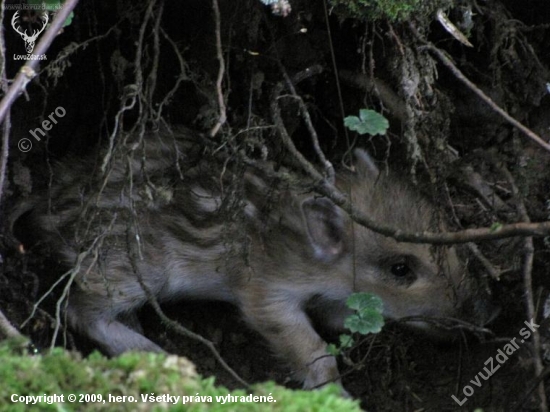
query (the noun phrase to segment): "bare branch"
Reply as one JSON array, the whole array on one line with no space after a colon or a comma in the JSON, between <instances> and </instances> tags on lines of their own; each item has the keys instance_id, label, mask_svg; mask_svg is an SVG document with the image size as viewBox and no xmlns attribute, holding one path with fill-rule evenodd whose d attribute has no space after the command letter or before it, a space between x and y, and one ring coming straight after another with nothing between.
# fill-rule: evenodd
<instances>
[{"instance_id":1,"label":"bare branch","mask_svg":"<svg viewBox=\"0 0 550 412\"><path fill-rule=\"evenodd\" d=\"M500 275L501 275L500 271L495 268L491 263L483 254L476 244L472 242L468 242L467 245L469 249L473 254L481 263L490 275L492 279L496 280L500 280Z\"/></svg>"},{"instance_id":2,"label":"bare branch","mask_svg":"<svg viewBox=\"0 0 550 412\"><path fill-rule=\"evenodd\" d=\"M223 52L221 38L221 21L219 8L217 0L212 0L214 13L215 22L216 48L217 58L219 62L219 66L218 75L216 83L216 90L218 98L219 117L216 123L209 133L210 137L214 137L225 123L227 119L226 114L226 109L222 86L223 79L225 72L225 64L223 56Z\"/></svg>"},{"instance_id":3,"label":"bare branch","mask_svg":"<svg viewBox=\"0 0 550 412\"><path fill-rule=\"evenodd\" d=\"M428 50L432 51L445 66L450 69L454 76L463 83L493 109L497 113L501 116L508 122L514 126L522 132L535 143L550 153L550 144L546 142L537 134L511 116L499 106L488 96L464 75L444 52L430 43L426 43L425 46ZM413 27L413 32L416 32Z\"/></svg>"},{"instance_id":4,"label":"bare branch","mask_svg":"<svg viewBox=\"0 0 550 412\"><path fill-rule=\"evenodd\" d=\"M4 121L8 111L12 104L25 89L27 84L35 77L36 73L35 71L40 60L29 60L20 70L5 96L0 103L0 124ZM35 49L35 54L40 55L46 52L62 27L69 15L77 5L79 0L66 0L54 19L51 25L45 32Z\"/></svg>"},{"instance_id":5,"label":"bare branch","mask_svg":"<svg viewBox=\"0 0 550 412\"><path fill-rule=\"evenodd\" d=\"M399 241L415 243L444 244L454 244L485 240L493 240L516 236L546 236L550 234L550 221L537 223L530 223L526 222L516 223L499 226L495 228L475 228L454 232L444 232L438 233L423 231L424 232L406 233L401 230L382 225L368 217L353 206L347 197L343 194L335 187L322 179L321 180L317 171L317 179L319 182L316 187L317 192L326 196L347 212L354 221L376 232L393 238Z\"/></svg>"},{"instance_id":6,"label":"bare branch","mask_svg":"<svg viewBox=\"0 0 550 412\"><path fill-rule=\"evenodd\" d=\"M246 388L251 386L239 376L224 360L216 349L214 345L210 340L206 339L200 335L195 333L184 327L178 322L171 319L163 312L157 300L151 291L144 282L135 265L134 259L131 259L131 262L140 284L147 297L148 301L151 305L164 324L171 328L179 334L190 338L204 344L211 352L215 358L222 366L234 379Z\"/></svg>"},{"instance_id":7,"label":"bare branch","mask_svg":"<svg viewBox=\"0 0 550 412\"><path fill-rule=\"evenodd\" d=\"M284 125L278 103L278 99L283 87L280 83L275 88L272 94L271 105L271 111L274 123L286 148L314 182L314 188L320 194L325 196L346 211L355 222L371 230L399 241L415 243L444 244L451 244L464 243L485 240L493 240L516 236L546 236L550 234L550 221L537 223L524 222L502 225L492 228L475 228L454 232L435 233L426 231L410 233L388 226L379 223L355 208L346 196L322 175L296 148ZM241 157L245 163L260 169L269 176L277 174L259 166L258 164L241 153Z\"/></svg>"},{"instance_id":8,"label":"bare branch","mask_svg":"<svg viewBox=\"0 0 550 412\"><path fill-rule=\"evenodd\" d=\"M524 240L524 257L523 270L524 290L526 303L527 317L532 320L536 319L536 312L533 295L532 272L534 256L534 246L532 237L526 237ZM519 191L511 174L506 168L502 167L501 171L506 177L512 189L512 192L518 213L523 221L530 222L530 218L524 203L519 197ZM533 332L533 341L535 374L538 376L543 373L543 364L541 358L541 344L539 331L535 329ZM543 412L548 412L548 408L544 385L544 381L541 381L538 390L540 401L540 410Z\"/></svg>"},{"instance_id":9,"label":"bare branch","mask_svg":"<svg viewBox=\"0 0 550 412\"><path fill-rule=\"evenodd\" d=\"M4 189L9 152L9 136L11 125L9 110L7 110L6 120L2 128L2 142L0 162L0 202L1 202ZM5 94L7 91L7 86L6 69L5 65L6 59L6 50L4 42L5 41L3 32L0 36L0 52L1 54L0 79L2 86L2 90ZM3 21L4 17L4 6L0 12L0 21Z\"/></svg>"},{"instance_id":10,"label":"bare branch","mask_svg":"<svg viewBox=\"0 0 550 412\"><path fill-rule=\"evenodd\" d=\"M393 116L402 123L405 123L407 118L405 103L391 88L388 84L381 80L362 73L354 73L350 71L344 70L339 73L339 77L346 83L354 87L358 87L367 92L368 93L374 93L388 109L392 116Z\"/></svg>"},{"instance_id":11,"label":"bare branch","mask_svg":"<svg viewBox=\"0 0 550 412\"><path fill-rule=\"evenodd\" d=\"M294 99L298 101L302 117L307 127L311 137L314 149L325 170L326 175L329 182L334 183L335 177L335 172L332 163L328 161L321 148L316 130L315 129L308 110L302 98L297 93L295 89L294 84L306 78L322 72L322 66L317 65L300 72L292 81L288 76L285 70L281 67L286 80L287 86L291 92Z\"/></svg>"},{"instance_id":12,"label":"bare branch","mask_svg":"<svg viewBox=\"0 0 550 412\"><path fill-rule=\"evenodd\" d=\"M324 178L308 160L298 151L286 129L283 121L278 103L279 96L285 86L281 82L273 89L271 100L271 112L272 116L281 138L285 146L310 176L314 176L315 179L324 180Z\"/></svg>"},{"instance_id":13,"label":"bare branch","mask_svg":"<svg viewBox=\"0 0 550 412\"><path fill-rule=\"evenodd\" d=\"M9 155L9 139L11 127L11 123L10 110L8 109L5 119L5 121L2 126L2 141L0 163L0 205L3 196L6 177L6 173ZM2 80L3 85L7 84L5 77Z\"/></svg>"},{"instance_id":14,"label":"bare branch","mask_svg":"<svg viewBox=\"0 0 550 412\"><path fill-rule=\"evenodd\" d=\"M327 36L328 42L330 49L331 55L331 59L335 81L338 97L340 112L343 121L344 121L345 115L344 103L343 100L341 87L338 74L338 69L336 61L336 56L334 51L334 47L332 39L332 36L329 19L329 12L327 2L323 1L324 14L325 20L325 25L327 32ZM343 129L346 141L347 147L348 152L351 151L352 146L350 143L348 128Z\"/></svg>"}]
</instances>

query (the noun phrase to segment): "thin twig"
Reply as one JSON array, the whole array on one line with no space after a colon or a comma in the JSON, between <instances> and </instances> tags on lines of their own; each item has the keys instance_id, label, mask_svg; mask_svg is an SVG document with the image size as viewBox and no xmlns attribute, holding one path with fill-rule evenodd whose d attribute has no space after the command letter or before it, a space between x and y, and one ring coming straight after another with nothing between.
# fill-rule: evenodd
<instances>
[{"instance_id":1,"label":"thin twig","mask_svg":"<svg viewBox=\"0 0 550 412\"><path fill-rule=\"evenodd\" d=\"M526 237L524 240L524 254L523 273L525 300L528 320L536 320L536 312L533 295L532 274L534 255L534 246L532 237ZM515 202L518 213L524 222L530 222L530 218L524 203L519 197L519 191L511 174L504 166L499 169L504 174L512 189L513 198ZM533 332L533 340L535 375L540 376L543 372L543 366L541 358L541 344L539 331L535 329ZM540 401L540 410L543 412L548 412L548 408L544 385L544 381L541 381L538 390Z\"/></svg>"},{"instance_id":2,"label":"thin twig","mask_svg":"<svg viewBox=\"0 0 550 412\"><path fill-rule=\"evenodd\" d=\"M9 153L9 135L11 126L10 115L10 109L12 105L21 93L25 90L26 86L36 75L35 69L36 69L40 60L29 60L19 71L15 79L5 94L0 104L0 124L2 124L2 151L0 161L0 203L1 201L5 182L7 165ZM78 0L67 0L64 4L63 8L57 13L51 25L45 32L35 49L37 55L45 54L51 44L63 25L69 15L78 3ZM2 34L2 43L0 46L3 59L1 79L3 90L7 84L5 73L5 47ZM3 11L2 16L3 21Z\"/></svg>"},{"instance_id":3,"label":"thin twig","mask_svg":"<svg viewBox=\"0 0 550 412\"><path fill-rule=\"evenodd\" d=\"M497 113L501 116L508 122L524 133L527 137L547 151L550 152L550 144L546 142L537 134L511 116L499 106L488 96L464 75L444 52L430 43L426 43L425 47L434 53L445 66L450 69L454 76L463 83L476 94L485 102Z\"/></svg>"},{"instance_id":4,"label":"thin twig","mask_svg":"<svg viewBox=\"0 0 550 412\"><path fill-rule=\"evenodd\" d=\"M355 73L351 71L343 70L339 73L339 77L346 83L354 87L358 87L367 92L368 93L374 93L382 103L397 120L402 123L406 123L407 117L405 103L392 89L388 84L381 80L362 73Z\"/></svg>"},{"instance_id":5,"label":"thin twig","mask_svg":"<svg viewBox=\"0 0 550 412\"><path fill-rule=\"evenodd\" d=\"M6 173L9 155L9 139L11 127L11 120L10 111L9 108L6 114L5 120L2 126L2 142L0 162L0 206L3 195L6 177ZM3 84L7 84L3 81L6 79L2 79Z\"/></svg>"},{"instance_id":6,"label":"thin twig","mask_svg":"<svg viewBox=\"0 0 550 412\"><path fill-rule=\"evenodd\" d=\"M148 28L150 20L153 20L154 16L154 7L157 2L156 1L150 1L140 27L136 50L134 58L135 72L135 83L137 90L137 96L139 96L138 113L138 118L142 120L136 125L134 127L140 126L140 142L142 138L144 130L144 124L147 119L143 112L145 106L146 108L148 101L148 96L145 95L147 89L144 85L144 77L143 68L141 64L145 51L145 40L146 36L149 36L149 32ZM147 115L151 114L149 111Z\"/></svg>"},{"instance_id":7,"label":"thin twig","mask_svg":"<svg viewBox=\"0 0 550 412\"><path fill-rule=\"evenodd\" d=\"M517 236L546 236L550 234L550 221L537 223L523 222L504 225L488 228L475 228L454 232L444 232L438 233L425 231L419 232L404 232L400 229L381 224L360 211L350 202L349 198L330 182L297 150L284 125L278 103L278 98L282 85L277 85L274 90L271 100L271 111L274 123L286 148L297 161L302 168L314 182L314 189L320 194L325 196L346 211L352 220L373 231L403 242L437 244L442 245L464 243L485 240L493 240ZM241 157L244 162L252 166L260 169L269 176L275 174L261 166L241 153Z\"/></svg>"},{"instance_id":8,"label":"thin twig","mask_svg":"<svg viewBox=\"0 0 550 412\"><path fill-rule=\"evenodd\" d=\"M310 134L312 141L314 150L319 158L325 170L327 178L330 183L334 183L335 179L335 173L333 165L325 156L320 146L319 139L308 110L302 98L297 93L294 85L308 77L315 75L322 72L322 66L316 65L305 70L299 73L291 80L282 66L281 69L286 80L287 86L291 92L293 98L297 100L300 108L300 112Z\"/></svg>"},{"instance_id":9,"label":"thin twig","mask_svg":"<svg viewBox=\"0 0 550 412\"><path fill-rule=\"evenodd\" d=\"M496 280L500 280L501 272L495 268L487 258L483 254L476 244L472 242L468 242L467 245L469 249L473 254L477 258L487 271L492 279Z\"/></svg>"},{"instance_id":10,"label":"thin twig","mask_svg":"<svg viewBox=\"0 0 550 412\"><path fill-rule=\"evenodd\" d=\"M437 244L454 244L485 240L493 240L517 236L546 236L550 234L550 221L546 222L532 223L516 223L504 225L494 228L474 228L456 232L444 232L438 233L425 231L421 232L408 233L379 223L368 217L351 205L350 201L335 187L322 179L317 179L319 182L316 187L317 192L326 196L348 213L353 220L362 225L376 232L403 242Z\"/></svg>"},{"instance_id":11,"label":"thin twig","mask_svg":"<svg viewBox=\"0 0 550 412\"><path fill-rule=\"evenodd\" d=\"M283 83L279 83L273 90L271 98L271 113L275 124L278 130L283 143L287 149L299 163L306 172L314 179L324 181L324 178L308 160L298 151L293 142L285 127L278 102L279 96L284 87Z\"/></svg>"},{"instance_id":12,"label":"thin twig","mask_svg":"<svg viewBox=\"0 0 550 412\"><path fill-rule=\"evenodd\" d=\"M170 45L172 47L173 51L176 56L179 63L180 69L180 73L177 78L174 85L170 91L166 94L162 100L158 105L157 115L156 120L157 123L160 122L162 112L165 105L169 104L175 94L178 90L181 83L189 78L187 72L187 65L177 45L171 37L170 37L161 26L160 30L162 34L165 39Z\"/></svg>"},{"instance_id":13,"label":"thin twig","mask_svg":"<svg viewBox=\"0 0 550 412\"><path fill-rule=\"evenodd\" d=\"M219 63L218 77L216 83L216 90L218 99L219 117L216 123L209 133L210 137L214 137L225 123L227 119L226 114L226 107L222 87L223 78L225 73L225 64L223 56L223 52L221 38L221 21L219 8L217 0L212 0L215 22L216 48L216 52Z\"/></svg>"},{"instance_id":14,"label":"thin twig","mask_svg":"<svg viewBox=\"0 0 550 412\"><path fill-rule=\"evenodd\" d=\"M25 89L27 84L35 77L36 73L35 71L39 63L39 60L29 60L20 70L5 96L0 103L0 123L4 122L8 111L13 103ZM79 0L66 0L61 8L53 20L50 27L47 29L36 47L34 53L38 55L45 54L53 41L63 26L69 15L77 5Z\"/></svg>"},{"instance_id":15,"label":"thin twig","mask_svg":"<svg viewBox=\"0 0 550 412\"><path fill-rule=\"evenodd\" d=\"M472 242L468 242L467 246L473 254L481 263L485 268L491 277L496 280L500 280L500 271L495 268L491 263L483 254L476 244ZM451 211L452 218L455 224L458 228L463 229L463 227L456 213L456 211L450 195L448 186L445 182L444 186L445 190L445 194Z\"/></svg>"},{"instance_id":16,"label":"thin twig","mask_svg":"<svg viewBox=\"0 0 550 412\"><path fill-rule=\"evenodd\" d=\"M162 310L157 299L145 283L135 264L134 258L131 258L130 260L135 273L140 284L147 297L148 301L152 306L154 310L160 318L163 323L181 335L188 337L205 345L211 352L215 358L222 366L234 379L246 388L250 388L250 385L239 376L225 361L221 356L212 342L182 326L180 323L169 318Z\"/></svg>"},{"instance_id":17,"label":"thin twig","mask_svg":"<svg viewBox=\"0 0 550 412\"><path fill-rule=\"evenodd\" d=\"M323 0L325 24L327 30L327 34L328 42L331 54L331 61L332 63L335 81L338 97L341 118L343 123L345 116L345 112L341 88L340 82L338 74L338 70L332 37L331 29L330 26L328 8L326 0ZM347 152L351 151L352 145L351 147L348 130L345 126L343 129L345 137L347 146Z\"/></svg>"},{"instance_id":18,"label":"thin twig","mask_svg":"<svg viewBox=\"0 0 550 412\"><path fill-rule=\"evenodd\" d=\"M160 26L164 9L164 1L161 0L157 8L152 30L153 38L153 52L151 62L151 68L149 71L149 75L146 82L147 86L147 90L143 90L146 95L145 100L149 106L149 117L155 117L155 98L154 98L157 82L157 75L160 58ZM160 108L157 112L156 118L160 117Z\"/></svg>"},{"instance_id":19,"label":"thin twig","mask_svg":"<svg viewBox=\"0 0 550 412\"><path fill-rule=\"evenodd\" d=\"M540 387L544 380L550 376L550 366L547 366L543 372L538 376L524 395L519 401L516 406L517 407L510 412L519 412L523 410L526 403L531 395L536 389Z\"/></svg>"},{"instance_id":20,"label":"thin twig","mask_svg":"<svg viewBox=\"0 0 550 412\"><path fill-rule=\"evenodd\" d=\"M2 143L0 163L0 206L1 204L2 197L4 190L4 186L6 177L6 173L9 154L9 136L11 125L9 109L6 116L6 120L2 128ZM6 51L4 33L0 33L0 60L1 58L0 75L1 87L4 95L7 91L8 84L6 74ZM1 6L0 15L0 21L4 21L4 1L2 1L0 5Z\"/></svg>"},{"instance_id":21,"label":"thin twig","mask_svg":"<svg viewBox=\"0 0 550 412\"><path fill-rule=\"evenodd\" d=\"M92 259L84 276L85 277L96 263L99 257L98 249L100 250L106 237L111 231L117 219L117 213L114 213L108 228L99 236L95 238L90 248L78 255L76 264L71 270L62 276L62 278L68 277L69 278L63 289L62 295L56 302L56 306L55 317L56 321L50 345L50 350L54 349L58 334L62 323L61 320L63 310L62 306L66 307L69 297L71 288L80 272L81 266L86 258L91 255ZM40 302L40 301L35 304L36 308ZM33 316L31 315L29 319Z\"/></svg>"}]
</instances>

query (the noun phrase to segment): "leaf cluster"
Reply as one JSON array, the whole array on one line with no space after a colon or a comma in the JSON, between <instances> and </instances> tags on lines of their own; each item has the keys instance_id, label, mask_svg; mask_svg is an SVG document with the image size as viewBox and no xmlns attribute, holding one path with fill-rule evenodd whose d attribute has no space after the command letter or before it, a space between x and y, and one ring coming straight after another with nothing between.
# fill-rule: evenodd
<instances>
[{"instance_id":1,"label":"leaf cluster","mask_svg":"<svg viewBox=\"0 0 550 412\"><path fill-rule=\"evenodd\" d=\"M367 335L371 333L379 333L384 325L384 320L382 315L383 311L383 302L378 296L368 293L356 293L351 295L346 302L348 307L355 312L346 318L344 325L350 332L362 335ZM339 346L332 344L328 346L327 351L334 356L339 355L343 350L351 348L356 342L353 336L348 334L344 334L339 336Z\"/></svg>"}]
</instances>

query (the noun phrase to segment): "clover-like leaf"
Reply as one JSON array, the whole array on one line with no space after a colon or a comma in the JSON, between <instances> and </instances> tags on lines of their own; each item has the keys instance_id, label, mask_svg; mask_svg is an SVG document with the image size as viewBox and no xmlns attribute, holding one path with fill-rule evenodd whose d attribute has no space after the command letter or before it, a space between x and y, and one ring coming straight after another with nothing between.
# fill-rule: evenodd
<instances>
[{"instance_id":1,"label":"clover-like leaf","mask_svg":"<svg viewBox=\"0 0 550 412\"><path fill-rule=\"evenodd\" d=\"M326 349L327 353L333 356L338 356L340 353L340 349L334 344L329 344Z\"/></svg>"},{"instance_id":2,"label":"clover-like leaf","mask_svg":"<svg viewBox=\"0 0 550 412\"><path fill-rule=\"evenodd\" d=\"M362 135L367 134L374 136L379 134L381 135L385 134L389 126L388 120L382 115L375 111L367 109L360 109L359 117L355 116L349 116L344 119L344 123L345 127Z\"/></svg>"},{"instance_id":3,"label":"clover-like leaf","mask_svg":"<svg viewBox=\"0 0 550 412\"><path fill-rule=\"evenodd\" d=\"M344 325L347 328L353 333L359 333L365 335L371 333L379 333L384 325L384 321L381 314L374 310L364 310L361 315L356 314L350 316L345 320Z\"/></svg>"},{"instance_id":4,"label":"clover-like leaf","mask_svg":"<svg viewBox=\"0 0 550 412\"><path fill-rule=\"evenodd\" d=\"M354 341L353 337L351 335L345 334L343 334L339 336L340 345L340 349L345 349L349 348L353 345Z\"/></svg>"},{"instance_id":5,"label":"clover-like leaf","mask_svg":"<svg viewBox=\"0 0 550 412\"><path fill-rule=\"evenodd\" d=\"M383 302L380 297L376 295L368 293L354 293L349 296L346 302L347 306L351 309L358 311L365 309L372 309L382 313L383 309Z\"/></svg>"}]
</instances>

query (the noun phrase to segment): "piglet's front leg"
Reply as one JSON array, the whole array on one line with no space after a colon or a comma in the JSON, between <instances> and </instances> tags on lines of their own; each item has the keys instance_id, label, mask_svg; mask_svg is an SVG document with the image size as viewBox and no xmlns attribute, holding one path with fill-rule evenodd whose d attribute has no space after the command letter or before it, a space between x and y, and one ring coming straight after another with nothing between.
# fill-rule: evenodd
<instances>
[{"instance_id":1,"label":"piglet's front leg","mask_svg":"<svg viewBox=\"0 0 550 412\"><path fill-rule=\"evenodd\" d=\"M330 382L340 383L336 359L326 352L327 345L314 329L303 308L302 298L290 290L272 289L268 290L256 287L253 291L249 289L240 296L242 312L250 325L268 340L276 354L283 358L293 369L298 379L303 382L304 388L311 389Z\"/></svg>"}]
</instances>

